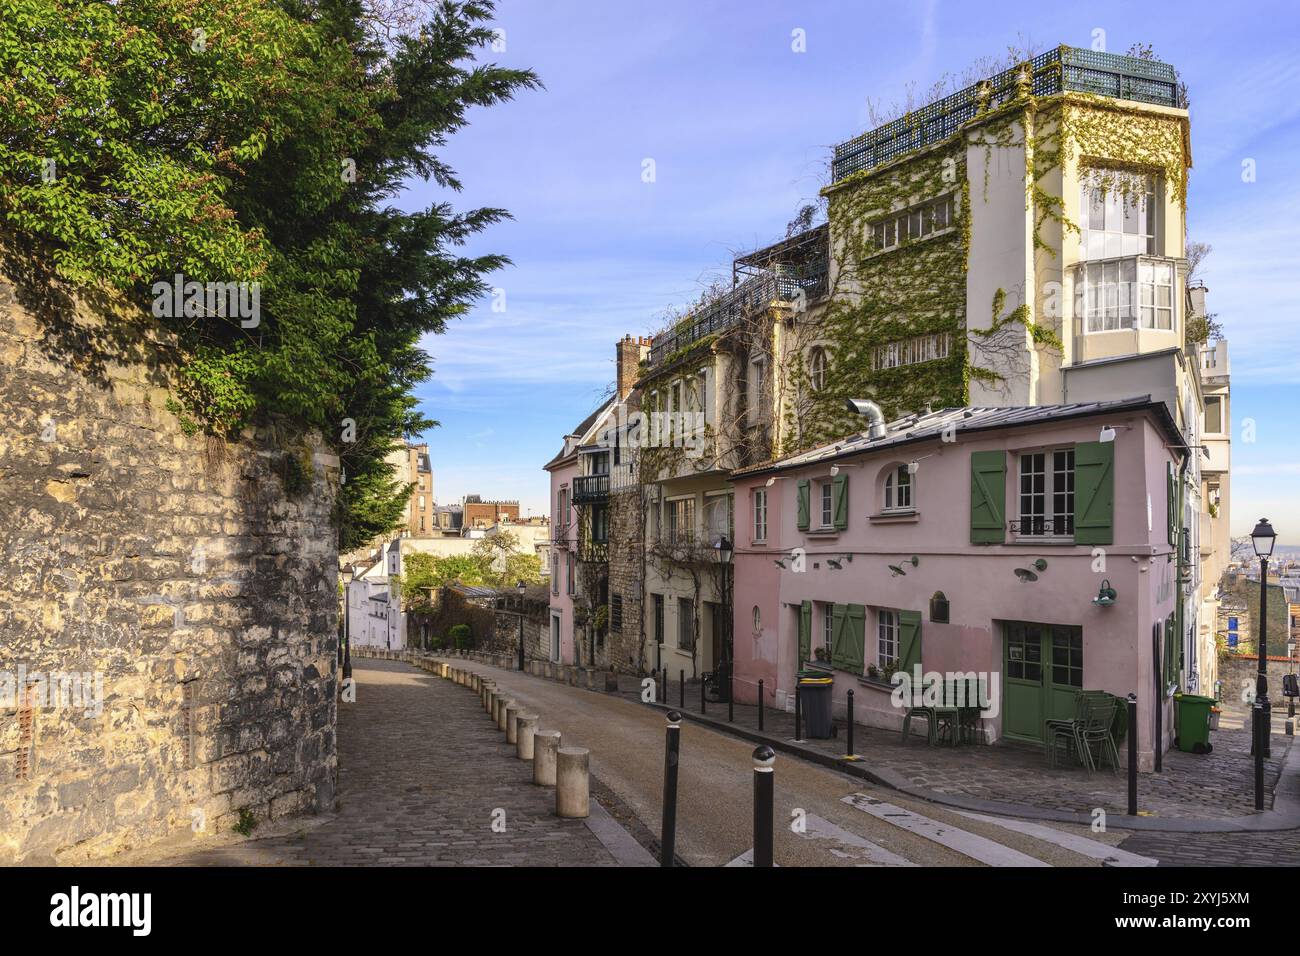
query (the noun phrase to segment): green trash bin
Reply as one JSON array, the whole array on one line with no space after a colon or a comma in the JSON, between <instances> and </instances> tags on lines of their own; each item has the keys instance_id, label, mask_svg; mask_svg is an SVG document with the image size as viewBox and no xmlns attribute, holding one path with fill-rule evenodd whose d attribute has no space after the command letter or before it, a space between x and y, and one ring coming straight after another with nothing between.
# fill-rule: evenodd
<instances>
[{"instance_id":1,"label":"green trash bin","mask_svg":"<svg viewBox=\"0 0 1300 956\"><path fill-rule=\"evenodd\" d=\"M1191 694L1179 693L1175 695L1175 745L1184 752L1203 754L1211 752L1212 746L1209 742L1209 728L1211 707L1216 703L1214 698Z\"/></svg>"}]
</instances>

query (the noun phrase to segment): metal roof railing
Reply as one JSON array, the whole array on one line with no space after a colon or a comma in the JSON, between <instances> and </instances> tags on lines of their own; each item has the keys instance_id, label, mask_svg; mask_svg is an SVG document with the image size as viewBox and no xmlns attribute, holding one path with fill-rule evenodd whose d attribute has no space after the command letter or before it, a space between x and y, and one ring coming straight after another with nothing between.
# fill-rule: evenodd
<instances>
[{"instance_id":1,"label":"metal roof railing","mask_svg":"<svg viewBox=\"0 0 1300 956\"><path fill-rule=\"evenodd\" d=\"M945 139L986 110L1001 106L1019 96L1024 67L1018 65L930 104L914 112L836 146L832 166L832 182L839 181L855 173L875 167L910 152ZM1030 75L1029 90L1035 97L1075 91L1172 107L1181 106L1176 72L1172 66L1158 61L1062 46L1035 56L1029 63Z\"/></svg>"}]
</instances>

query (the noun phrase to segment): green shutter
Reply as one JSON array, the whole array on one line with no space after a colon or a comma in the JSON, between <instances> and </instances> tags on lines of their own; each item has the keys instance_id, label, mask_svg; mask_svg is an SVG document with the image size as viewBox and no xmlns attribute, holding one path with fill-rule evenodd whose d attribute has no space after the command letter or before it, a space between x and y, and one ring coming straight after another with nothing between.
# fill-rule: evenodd
<instances>
[{"instance_id":1,"label":"green shutter","mask_svg":"<svg viewBox=\"0 0 1300 956\"><path fill-rule=\"evenodd\" d=\"M1176 510L1176 500L1174 470L1172 463L1167 463L1167 479L1166 486L1167 498L1166 507L1168 544L1172 545L1176 544L1177 519Z\"/></svg>"},{"instance_id":2,"label":"green shutter","mask_svg":"<svg viewBox=\"0 0 1300 956\"><path fill-rule=\"evenodd\" d=\"M973 452L971 458L971 542L978 544L1000 543L1004 542L1006 483L1006 460L1005 451Z\"/></svg>"},{"instance_id":3,"label":"green shutter","mask_svg":"<svg viewBox=\"0 0 1300 956\"><path fill-rule=\"evenodd\" d=\"M1177 682L1178 678L1177 660L1180 641L1176 617L1172 614L1167 617L1165 624L1165 643L1163 688L1167 688Z\"/></svg>"},{"instance_id":4,"label":"green shutter","mask_svg":"<svg viewBox=\"0 0 1300 956\"><path fill-rule=\"evenodd\" d=\"M832 664L835 668L862 674L864 665L865 625L865 607L857 604L834 604L832 642Z\"/></svg>"},{"instance_id":5,"label":"green shutter","mask_svg":"<svg viewBox=\"0 0 1300 956\"><path fill-rule=\"evenodd\" d=\"M801 603L799 625L799 658L798 662L800 666L811 658L811 635L812 601L805 600Z\"/></svg>"},{"instance_id":6,"label":"green shutter","mask_svg":"<svg viewBox=\"0 0 1300 956\"><path fill-rule=\"evenodd\" d=\"M899 648L898 669L911 672L913 667L922 662L921 632L921 612L904 610L898 612L899 624Z\"/></svg>"},{"instance_id":7,"label":"green shutter","mask_svg":"<svg viewBox=\"0 0 1300 956\"><path fill-rule=\"evenodd\" d=\"M841 530L847 529L849 516L848 497L848 475L838 475L833 478L833 524L836 529Z\"/></svg>"},{"instance_id":8,"label":"green shutter","mask_svg":"<svg viewBox=\"0 0 1300 956\"><path fill-rule=\"evenodd\" d=\"M810 522L810 482L804 478L797 482L797 526L799 530L808 530Z\"/></svg>"},{"instance_id":9,"label":"green shutter","mask_svg":"<svg viewBox=\"0 0 1300 956\"><path fill-rule=\"evenodd\" d=\"M1111 544L1113 539L1114 442L1082 442L1075 445L1074 539L1076 544Z\"/></svg>"}]
</instances>

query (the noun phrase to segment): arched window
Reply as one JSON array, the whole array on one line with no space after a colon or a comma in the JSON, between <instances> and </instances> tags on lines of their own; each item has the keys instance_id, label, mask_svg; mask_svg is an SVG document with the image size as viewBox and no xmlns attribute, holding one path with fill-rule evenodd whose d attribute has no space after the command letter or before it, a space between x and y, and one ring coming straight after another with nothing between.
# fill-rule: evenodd
<instances>
[{"instance_id":1,"label":"arched window","mask_svg":"<svg viewBox=\"0 0 1300 956\"><path fill-rule=\"evenodd\" d=\"M902 464L891 468L884 484L884 493L883 510L887 512L894 511L909 511L914 509L913 478L908 465Z\"/></svg>"},{"instance_id":2,"label":"arched window","mask_svg":"<svg viewBox=\"0 0 1300 956\"><path fill-rule=\"evenodd\" d=\"M761 631L761 613L758 605L754 605L752 609L752 614L753 630L756 634Z\"/></svg>"},{"instance_id":3,"label":"arched window","mask_svg":"<svg viewBox=\"0 0 1300 956\"><path fill-rule=\"evenodd\" d=\"M813 391L819 391L824 388L826 380L827 357L824 349L819 346L813 348L810 352L808 361L809 367L809 378L810 386Z\"/></svg>"}]
</instances>

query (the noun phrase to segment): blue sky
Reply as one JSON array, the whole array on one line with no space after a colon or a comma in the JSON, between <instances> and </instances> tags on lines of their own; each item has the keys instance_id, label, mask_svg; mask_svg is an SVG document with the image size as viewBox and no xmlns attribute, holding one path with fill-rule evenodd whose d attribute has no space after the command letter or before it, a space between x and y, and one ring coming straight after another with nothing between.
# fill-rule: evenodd
<instances>
[{"instance_id":1,"label":"blue sky","mask_svg":"<svg viewBox=\"0 0 1300 956\"><path fill-rule=\"evenodd\" d=\"M491 278L504 292L504 312L487 300L424 345L435 358L435 376L419 391L425 412L443 425L427 434L440 503L471 493L520 500L524 509L546 512L547 478L540 466L559 448L560 438L592 409L613 380L615 340L658 330L665 308L689 304L711 277L727 274L733 254L780 238L789 219L825 183L831 147L869 127L867 100L899 101L910 81L919 89L1017 41L1090 47L1097 28L1115 53L1141 40L1178 68L1191 90L1193 157L1189 205L1191 236L1215 247L1202 272L1230 343L1233 380L1233 533L1246 533L1260 513L1271 517L1283 543L1300 543L1300 446L1295 431L1300 401L1300 328L1296 298L1300 243L1300 15L1290 4L1145 3L774 2L586 2L499 0L497 20L507 48L489 56L504 65L532 67L547 86L508 104L471 113L471 123L443 152L467 186L455 204L504 206L516 217L473 242L469 251L503 251L515 264ZM400 204L412 209L443 197L434 186L414 182ZM654 159L656 182L642 182L642 162ZM1255 160L1256 181L1242 182L1244 159ZM791 50L795 29L805 31L806 53ZM1243 442L1241 426L1253 418L1257 440Z\"/></svg>"}]
</instances>

